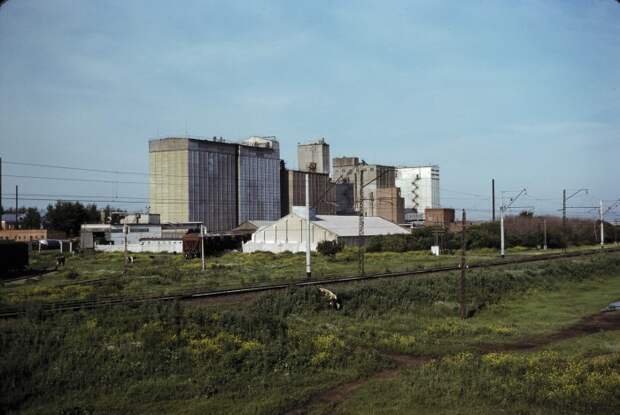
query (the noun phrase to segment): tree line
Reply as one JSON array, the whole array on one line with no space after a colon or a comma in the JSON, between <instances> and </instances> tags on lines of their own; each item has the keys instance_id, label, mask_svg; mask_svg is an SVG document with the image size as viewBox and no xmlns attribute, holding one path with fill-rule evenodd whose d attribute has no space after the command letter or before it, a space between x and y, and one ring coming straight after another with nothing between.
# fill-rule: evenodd
<instances>
[{"instance_id":1,"label":"tree line","mask_svg":"<svg viewBox=\"0 0 620 415\"><path fill-rule=\"evenodd\" d=\"M54 204L49 204L43 213L38 209L34 207L20 207L17 212L20 217L19 223L20 229L39 229L43 227L49 230L64 232L67 236L79 236L81 225L87 223L96 223L100 222L101 214L96 204L90 204L84 205L79 202L63 201L58 201ZM0 213L7 214L15 214L15 208L5 209L0 208ZM106 205L105 211L109 212L113 209Z\"/></svg>"}]
</instances>

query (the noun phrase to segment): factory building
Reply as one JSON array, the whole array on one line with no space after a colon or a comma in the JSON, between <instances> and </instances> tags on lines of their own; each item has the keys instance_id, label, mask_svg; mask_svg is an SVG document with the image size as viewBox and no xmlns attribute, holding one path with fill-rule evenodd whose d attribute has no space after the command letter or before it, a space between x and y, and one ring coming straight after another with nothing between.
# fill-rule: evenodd
<instances>
[{"instance_id":1,"label":"factory building","mask_svg":"<svg viewBox=\"0 0 620 415\"><path fill-rule=\"evenodd\" d=\"M401 189L401 193L405 201L405 218L406 222L411 222L425 219L424 218L425 209L435 209L440 207L439 166L433 165L428 166L406 167L398 167L396 170L396 186Z\"/></svg>"},{"instance_id":2,"label":"factory building","mask_svg":"<svg viewBox=\"0 0 620 415\"><path fill-rule=\"evenodd\" d=\"M371 207L371 216L378 216L396 224L405 224L404 213L404 200L400 194L400 189L396 187L392 187L390 188L379 188L376 190L376 194L371 195L370 199Z\"/></svg>"},{"instance_id":3,"label":"factory building","mask_svg":"<svg viewBox=\"0 0 620 415\"><path fill-rule=\"evenodd\" d=\"M306 209L302 206L294 206L291 213L270 225L260 228L253 234L251 240L243 244L243 252L269 251L276 253L288 251L293 252L305 252L308 239L309 237L312 251L316 251L318 244L323 241L339 241L349 246L358 244L359 238L359 216L316 215L312 208L310 214L310 232L308 232L308 224L306 218ZM377 235L400 234L410 234L407 230L380 217L365 217L364 238Z\"/></svg>"},{"instance_id":4,"label":"factory building","mask_svg":"<svg viewBox=\"0 0 620 415\"><path fill-rule=\"evenodd\" d=\"M353 183L335 183L336 201L336 215L351 215L355 214L354 203L354 187Z\"/></svg>"},{"instance_id":5,"label":"factory building","mask_svg":"<svg viewBox=\"0 0 620 415\"><path fill-rule=\"evenodd\" d=\"M328 174L308 172L304 172L296 170L289 170L284 167L284 163L282 163L280 183L281 187L281 206L282 216L289 214L294 206L298 206L305 205L305 176L309 175L309 182L310 190L309 194L310 200L310 206L317 210L318 214L332 215L336 213L336 190L331 181Z\"/></svg>"},{"instance_id":6,"label":"factory building","mask_svg":"<svg viewBox=\"0 0 620 415\"><path fill-rule=\"evenodd\" d=\"M205 140L185 138L169 138L150 140L149 145L150 185L150 211L161 215L161 222L202 222L210 233L230 230L246 220L276 220L280 218L280 162L278 141L273 137L252 137L240 143L229 143L221 139Z\"/></svg>"},{"instance_id":7,"label":"factory building","mask_svg":"<svg viewBox=\"0 0 620 415\"><path fill-rule=\"evenodd\" d=\"M324 137L314 142L303 144L298 144L298 168L300 171L321 173L329 175L330 173L330 157L329 144L326 143Z\"/></svg>"},{"instance_id":8,"label":"factory building","mask_svg":"<svg viewBox=\"0 0 620 415\"><path fill-rule=\"evenodd\" d=\"M402 223L398 211L402 205L399 193L395 185L396 171L393 166L375 165L370 165L356 157L342 157L333 159L333 176L335 181L344 184L337 189L337 212L359 211L360 186L362 186L363 196L363 210L365 216L377 216L378 203L380 202L381 211L394 223ZM362 177L363 173L363 183L361 183Z\"/></svg>"}]
</instances>

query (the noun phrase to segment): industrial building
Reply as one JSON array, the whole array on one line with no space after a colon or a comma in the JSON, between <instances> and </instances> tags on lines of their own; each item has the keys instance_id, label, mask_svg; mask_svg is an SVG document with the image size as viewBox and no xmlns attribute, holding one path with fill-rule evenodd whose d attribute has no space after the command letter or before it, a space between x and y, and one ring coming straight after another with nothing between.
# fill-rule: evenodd
<instances>
[{"instance_id":1,"label":"industrial building","mask_svg":"<svg viewBox=\"0 0 620 415\"><path fill-rule=\"evenodd\" d=\"M408 222L420 221L424 220L425 209L435 209L441 207L440 198L440 185L439 166L435 165L427 165L429 166L399 167L396 170L396 186L401 189L401 194L405 200L405 221Z\"/></svg>"},{"instance_id":2,"label":"industrial building","mask_svg":"<svg viewBox=\"0 0 620 415\"><path fill-rule=\"evenodd\" d=\"M359 216L316 215L311 208L310 221L310 232L308 232L308 225L306 217L306 208L302 206L294 206L291 213L270 225L260 228L253 234L251 240L243 244L243 252L269 251L275 253L288 251L293 252L305 252L308 239L310 237L311 250L316 251L318 244L323 241L332 241L336 240L342 242L346 245L356 245L359 240ZM364 238L377 235L400 234L406 234L410 232L380 217L364 217Z\"/></svg>"},{"instance_id":3,"label":"industrial building","mask_svg":"<svg viewBox=\"0 0 620 415\"><path fill-rule=\"evenodd\" d=\"M117 252L124 251L126 238L128 252L150 252L155 253L160 252L181 253L183 249L182 237L189 232L199 232L200 223L171 223L164 224L160 223L160 215L154 214L129 214L117 223L87 224L81 225L80 240L80 249L92 249L105 252ZM123 233L126 227L128 234Z\"/></svg>"},{"instance_id":4,"label":"industrial building","mask_svg":"<svg viewBox=\"0 0 620 415\"><path fill-rule=\"evenodd\" d=\"M230 230L246 220L276 220L280 218L280 166L279 143L274 137L252 137L239 143L229 143L221 139L205 140L186 138L169 138L150 140L149 145L150 183L150 211L160 214L162 222L202 222L210 232L218 232Z\"/></svg>"},{"instance_id":5,"label":"industrial building","mask_svg":"<svg viewBox=\"0 0 620 415\"><path fill-rule=\"evenodd\" d=\"M306 175L308 175L309 181L309 189L310 205L315 208L318 214L332 215L336 213L336 189L330 179L328 174L321 173L307 172L286 169L282 163L280 183L281 187L281 208L282 216L285 216L291 212L293 206L305 205L305 185Z\"/></svg>"},{"instance_id":6,"label":"industrial building","mask_svg":"<svg viewBox=\"0 0 620 415\"><path fill-rule=\"evenodd\" d=\"M326 143L324 137L314 142L303 144L298 144L298 168L300 171L321 173L329 175L330 173L330 155L329 144Z\"/></svg>"},{"instance_id":7,"label":"industrial building","mask_svg":"<svg viewBox=\"0 0 620 415\"><path fill-rule=\"evenodd\" d=\"M359 211L360 186L363 193L363 211L365 216L378 216L377 211L380 208L385 218L395 223L403 223L404 213L403 203L395 184L396 172L394 166L376 165L370 165L356 157L341 157L333 159L333 176L335 181L344 184L337 189L337 212Z\"/></svg>"},{"instance_id":8,"label":"industrial building","mask_svg":"<svg viewBox=\"0 0 620 415\"><path fill-rule=\"evenodd\" d=\"M371 195L370 201L371 205L371 216L378 216L396 224L405 224L404 213L404 200L400 194L400 189L396 187L392 187L390 188L378 188L376 191L376 195Z\"/></svg>"},{"instance_id":9,"label":"industrial building","mask_svg":"<svg viewBox=\"0 0 620 415\"><path fill-rule=\"evenodd\" d=\"M455 210L450 208L434 208L430 209L425 209L425 215L424 222L425 226L432 226L437 227L448 228L451 224L455 223Z\"/></svg>"}]
</instances>

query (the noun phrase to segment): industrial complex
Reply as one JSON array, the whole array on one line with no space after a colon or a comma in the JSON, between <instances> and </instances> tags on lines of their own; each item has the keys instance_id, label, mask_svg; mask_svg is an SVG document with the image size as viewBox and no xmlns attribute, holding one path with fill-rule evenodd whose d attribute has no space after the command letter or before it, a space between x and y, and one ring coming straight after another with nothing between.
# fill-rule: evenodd
<instances>
[{"instance_id":1,"label":"industrial complex","mask_svg":"<svg viewBox=\"0 0 620 415\"><path fill-rule=\"evenodd\" d=\"M434 165L401 167L368 163L357 156L336 157L330 160L330 147L325 138L297 144L297 169L289 169L280 156L280 144L275 136L254 136L238 141L232 141L221 138L203 139L171 137L151 140L149 144L149 177L150 203L148 213L140 215L130 214L99 224L82 225L81 248L103 251L158 252L183 252L183 237L191 235L215 241L233 241L236 247L246 252L265 250L274 252L316 250L317 244L323 241L338 241L347 244L357 243L366 236L409 233L412 227L424 225L425 211L430 211L425 224L436 222L431 218L454 220L454 213L440 209L439 184L439 167ZM360 216L364 216L364 230L361 237L359 228ZM306 204L310 207L310 225L306 214Z\"/></svg>"}]
</instances>

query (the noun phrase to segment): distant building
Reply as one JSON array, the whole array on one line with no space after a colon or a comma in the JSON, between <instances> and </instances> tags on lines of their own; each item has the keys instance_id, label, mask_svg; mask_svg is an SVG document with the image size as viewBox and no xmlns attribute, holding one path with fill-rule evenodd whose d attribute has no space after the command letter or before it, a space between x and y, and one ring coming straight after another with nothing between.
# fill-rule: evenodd
<instances>
[{"instance_id":1,"label":"distant building","mask_svg":"<svg viewBox=\"0 0 620 415\"><path fill-rule=\"evenodd\" d=\"M183 253L183 244L182 237L189 232L199 232L200 223L184 223L164 224L160 223L158 216L153 214L140 216L129 215L121 223L113 224L85 224L81 226L80 239L80 249L91 249L104 252L124 252L126 239L128 252L142 252L159 253L163 252L176 253ZM123 233L126 227L128 234Z\"/></svg>"},{"instance_id":2,"label":"distant building","mask_svg":"<svg viewBox=\"0 0 620 415\"><path fill-rule=\"evenodd\" d=\"M335 183L336 199L336 215L351 215L355 214L354 201L354 183Z\"/></svg>"},{"instance_id":3,"label":"distant building","mask_svg":"<svg viewBox=\"0 0 620 415\"><path fill-rule=\"evenodd\" d=\"M396 170L396 186L401 189L401 194L405 201L405 221L410 222L417 220L423 220L426 209L435 209L441 207L440 198L440 179L438 166L432 165L433 166L399 167Z\"/></svg>"},{"instance_id":4,"label":"distant building","mask_svg":"<svg viewBox=\"0 0 620 415\"><path fill-rule=\"evenodd\" d=\"M364 215L369 216L374 216L375 205L373 199L377 199L377 189L395 188L396 169L392 166L378 165L368 165L365 161L361 161L356 157L342 157L333 159L333 179L339 183L347 183L352 184L353 208L354 211L359 211L360 185L362 188L364 201L363 203ZM346 210L348 201L347 197L349 189L342 186L337 194L339 209ZM361 183L361 177L363 173L363 183Z\"/></svg>"},{"instance_id":5,"label":"distant building","mask_svg":"<svg viewBox=\"0 0 620 415\"><path fill-rule=\"evenodd\" d=\"M298 170L305 172L310 172L323 173L329 175L330 173L330 157L329 144L326 143L324 137L315 142L304 144L298 144Z\"/></svg>"},{"instance_id":6,"label":"distant building","mask_svg":"<svg viewBox=\"0 0 620 415\"><path fill-rule=\"evenodd\" d=\"M168 138L149 141L150 179L150 210L161 215L161 222L202 222L210 232L218 232L230 230L246 220L277 220L280 216L280 173L279 142L273 137L252 137L240 143L228 143L221 139L203 140L184 138Z\"/></svg>"},{"instance_id":7,"label":"distant building","mask_svg":"<svg viewBox=\"0 0 620 415\"><path fill-rule=\"evenodd\" d=\"M62 232L50 231L46 229L4 229L0 230L0 240L9 240L25 242L31 242L52 239L65 239L66 235Z\"/></svg>"},{"instance_id":8,"label":"distant building","mask_svg":"<svg viewBox=\"0 0 620 415\"><path fill-rule=\"evenodd\" d=\"M23 223L24 219L26 215L25 213L18 213L17 215L14 213L5 213L1 216L0 225L0 229L8 230L9 229L17 229L17 222Z\"/></svg>"},{"instance_id":9,"label":"distant building","mask_svg":"<svg viewBox=\"0 0 620 415\"><path fill-rule=\"evenodd\" d=\"M397 224L405 224L404 213L404 200L400 195L400 189L395 187L390 188L377 188L376 193L370 196L371 210L371 216L378 216Z\"/></svg>"},{"instance_id":10,"label":"distant building","mask_svg":"<svg viewBox=\"0 0 620 415\"><path fill-rule=\"evenodd\" d=\"M315 209L320 214L330 214L332 215L336 213L336 188L333 186L328 174L321 173L305 172L294 170L288 170L283 167L281 171L281 208L282 216L289 214L294 206L300 206L305 205L305 179L307 174L309 176L310 194L310 206Z\"/></svg>"},{"instance_id":11,"label":"distant building","mask_svg":"<svg viewBox=\"0 0 620 415\"><path fill-rule=\"evenodd\" d=\"M340 241L347 245L356 245L359 240L359 218L355 216L317 215L311 211L311 229L309 235L307 229L306 212L305 207L295 206L290 214L268 226L262 227L252 234L252 239L243 244L243 252L268 251L277 253L286 251L297 252L305 252L308 238L310 238L311 250L316 251L318 243L324 241ZM400 234L409 234L409 231L380 217L365 217L364 238L377 235Z\"/></svg>"},{"instance_id":12,"label":"distant building","mask_svg":"<svg viewBox=\"0 0 620 415\"><path fill-rule=\"evenodd\" d=\"M430 208L425 210L425 215L424 222L425 226L436 226L446 228L451 227L449 226L455 222L455 210L450 208Z\"/></svg>"}]
</instances>

